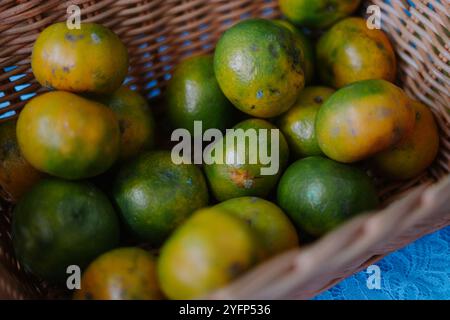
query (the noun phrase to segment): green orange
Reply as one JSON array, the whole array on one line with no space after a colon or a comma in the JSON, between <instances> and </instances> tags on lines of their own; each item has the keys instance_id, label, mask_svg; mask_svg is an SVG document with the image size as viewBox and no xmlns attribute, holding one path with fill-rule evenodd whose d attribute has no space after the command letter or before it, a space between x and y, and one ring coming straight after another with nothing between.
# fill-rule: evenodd
<instances>
[{"instance_id":1,"label":"green orange","mask_svg":"<svg viewBox=\"0 0 450 320\"><path fill-rule=\"evenodd\" d=\"M16 201L38 181L40 180L43 175L28 163L21 154L16 137L16 120L11 120L4 123L0 124L0 185L5 197L9 200Z\"/></svg>"},{"instance_id":2,"label":"green orange","mask_svg":"<svg viewBox=\"0 0 450 320\"><path fill-rule=\"evenodd\" d=\"M288 160L289 150L283 134L273 124L261 119L250 119L237 124L232 132L228 132L223 138L216 142L210 152L206 152L205 171L211 190L217 200L222 201L237 197L250 196L266 197L275 186ZM271 156L265 165L261 154L265 148L264 156ZM251 150L258 145L257 149Z\"/></svg>"},{"instance_id":3,"label":"green orange","mask_svg":"<svg viewBox=\"0 0 450 320\"><path fill-rule=\"evenodd\" d=\"M297 28L286 20L274 20L274 22L286 27L293 32L295 40L301 48L304 56L303 68L305 76L305 83L308 85L313 81L315 72L315 54L313 45L311 39L306 36L303 31Z\"/></svg>"},{"instance_id":4,"label":"green orange","mask_svg":"<svg viewBox=\"0 0 450 320\"><path fill-rule=\"evenodd\" d=\"M201 121L203 130L214 128L224 130L232 124L235 109L222 92L215 77L214 70L214 62L213 57L209 55L191 57L181 62L175 69L166 91L166 98L169 118L173 128L183 128L189 130L193 135L194 131L194 121Z\"/></svg>"},{"instance_id":5,"label":"green orange","mask_svg":"<svg viewBox=\"0 0 450 320\"><path fill-rule=\"evenodd\" d=\"M413 178L421 173L432 164L438 153L439 149L439 132L431 110L425 105L416 101L412 101L412 105L415 111L416 119L414 131L402 141L391 149L378 154L373 158L373 163L378 172L387 178L394 180L404 180Z\"/></svg>"},{"instance_id":6,"label":"green orange","mask_svg":"<svg viewBox=\"0 0 450 320\"><path fill-rule=\"evenodd\" d=\"M156 262L149 252L139 248L130 247L115 249L103 254L93 261L84 272L81 281L81 289L76 291L74 295L74 299L79 300L157 300L162 299L162 294L159 288L156 270Z\"/></svg>"},{"instance_id":7,"label":"green orange","mask_svg":"<svg viewBox=\"0 0 450 320\"><path fill-rule=\"evenodd\" d=\"M281 209L273 203L263 199L255 197L242 197L228 200L217 205L213 208L223 209L246 222L258 235L262 241L269 255L275 255L296 247L300 244L297 233L293 224Z\"/></svg>"},{"instance_id":8,"label":"green orange","mask_svg":"<svg viewBox=\"0 0 450 320\"><path fill-rule=\"evenodd\" d=\"M215 52L214 61L214 67L217 80L225 96L240 110L254 117L267 118L274 117L288 110L294 103L300 91L304 86L305 80L303 68L303 51L293 33L288 29L272 21L261 19L250 19L239 23L226 31L218 42Z\"/></svg>"},{"instance_id":9,"label":"green orange","mask_svg":"<svg viewBox=\"0 0 450 320\"><path fill-rule=\"evenodd\" d=\"M200 298L228 284L262 260L263 256L263 250L259 240L245 222L218 208L202 209L192 215L167 241L162 248L158 262L158 272L161 288L169 299L191 299Z\"/></svg>"},{"instance_id":10,"label":"green orange","mask_svg":"<svg viewBox=\"0 0 450 320\"><path fill-rule=\"evenodd\" d=\"M83 179L98 175L109 169L118 157L120 142L120 135L119 124L116 116L112 110L101 104L78 96L69 92L57 91L43 94L32 99L21 112L17 124L17 137L20 148L26 160L32 165L39 170L55 176L67 179Z\"/></svg>"},{"instance_id":11,"label":"green orange","mask_svg":"<svg viewBox=\"0 0 450 320\"><path fill-rule=\"evenodd\" d=\"M323 153L318 144L315 129L315 122L317 113L324 102L333 94L335 90L327 87L307 87L301 92L299 97L293 107L278 119L278 124L280 129L283 133L289 145L291 151L297 158L318 155L322 155Z\"/></svg>"},{"instance_id":12,"label":"green orange","mask_svg":"<svg viewBox=\"0 0 450 320\"><path fill-rule=\"evenodd\" d=\"M119 159L126 160L134 157L143 151L153 148L155 143L155 121L151 110L145 98L138 93L122 85L117 91L110 95L96 98L98 101L111 108L117 116L121 133Z\"/></svg>"},{"instance_id":13,"label":"green orange","mask_svg":"<svg viewBox=\"0 0 450 320\"><path fill-rule=\"evenodd\" d=\"M378 198L372 181L365 173L357 168L320 157L309 157L294 163L287 169L280 181L278 188L278 202L280 206L293 220L297 227L313 236L319 237L334 229L341 224L359 213L375 209L378 204Z\"/></svg>"},{"instance_id":14,"label":"green orange","mask_svg":"<svg viewBox=\"0 0 450 320\"><path fill-rule=\"evenodd\" d=\"M387 36L383 31L375 29L369 29L365 19L353 17L355 18L348 18L339 22L323 35L318 42L317 47L317 63L321 80L325 84L336 88L340 88L349 84L359 81L371 79L383 79L391 82L395 81L397 66L395 52Z\"/></svg>"},{"instance_id":15,"label":"green orange","mask_svg":"<svg viewBox=\"0 0 450 320\"><path fill-rule=\"evenodd\" d=\"M146 241L155 246L159 245L168 237L171 232L196 210L206 206L208 202L208 191L204 177L200 169L192 164L174 164L169 151L152 151L141 155L131 162L124 165L115 180L113 188L113 195L123 221L130 231L138 238Z\"/></svg>"},{"instance_id":16,"label":"green orange","mask_svg":"<svg viewBox=\"0 0 450 320\"><path fill-rule=\"evenodd\" d=\"M378 153L389 149L397 144L403 139L412 133L415 123L415 113L407 96L400 88L384 80L367 80L352 84L339 90L328 99L319 110L316 119L316 133L318 142L321 149L329 158L346 163L351 163L366 159Z\"/></svg>"},{"instance_id":17,"label":"green orange","mask_svg":"<svg viewBox=\"0 0 450 320\"><path fill-rule=\"evenodd\" d=\"M82 23L81 28L68 29L66 22L60 22L49 26L40 33L34 45L32 55L32 69L35 77L41 85L53 89L79 93L88 92L105 94L112 93L120 87L128 71L128 54L126 48L117 35L107 28L101 25L93 23Z\"/></svg>"},{"instance_id":18,"label":"green orange","mask_svg":"<svg viewBox=\"0 0 450 320\"><path fill-rule=\"evenodd\" d=\"M69 266L75 265L83 268L99 255L115 247L119 240L119 222L112 206L106 196L89 183L74 182L55 179L43 179L21 198L14 210L12 225L12 233L13 243L17 258L25 269L46 280L55 281L65 281L68 275L66 271Z\"/></svg>"},{"instance_id":19,"label":"green orange","mask_svg":"<svg viewBox=\"0 0 450 320\"><path fill-rule=\"evenodd\" d=\"M358 7L361 2L360 0L283 0L279 1L281 12L292 22L297 25L315 28L326 28L332 25L341 19L353 13Z\"/></svg>"}]
</instances>

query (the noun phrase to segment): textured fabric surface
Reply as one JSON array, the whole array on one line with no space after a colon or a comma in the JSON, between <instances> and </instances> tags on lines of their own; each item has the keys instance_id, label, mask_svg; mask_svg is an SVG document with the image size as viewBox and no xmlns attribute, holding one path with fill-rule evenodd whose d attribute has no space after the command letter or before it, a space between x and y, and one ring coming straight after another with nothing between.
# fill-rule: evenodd
<instances>
[{"instance_id":1,"label":"textured fabric surface","mask_svg":"<svg viewBox=\"0 0 450 320\"><path fill-rule=\"evenodd\" d=\"M365 270L345 280L314 299L321 300L383 299L394 300L411 299L428 300L434 299L443 300L450 300L450 227L427 236L388 256L376 264L381 270L381 289L369 289L367 283L370 275Z\"/></svg>"}]
</instances>

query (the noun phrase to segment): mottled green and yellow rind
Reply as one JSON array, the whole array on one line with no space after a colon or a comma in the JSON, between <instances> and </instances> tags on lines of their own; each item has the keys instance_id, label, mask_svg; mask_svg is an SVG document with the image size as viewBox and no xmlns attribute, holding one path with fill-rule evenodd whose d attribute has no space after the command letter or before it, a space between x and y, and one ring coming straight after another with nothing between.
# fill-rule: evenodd
<instances>
[{"instance_id":1,"label":"mottled green and yellow rind","mask_svg":"<svg viewBox=\"0 0 450 320\"><path fill-rule=\"evenodd\" d=\"M412 101L412 105L415 111L416 119L414 131L397 145L390 149L375 155L372 162L377 172L387 179L394 180L406 180L416 177L432 164L439 151L439 133L438 128L431 111L426 105L416 101Z\"/></svg>"},{"instance_id":2,"label":"mottled green and yellow rind","mask_svg":"<svg viewBox=\"0 0 450 320\"><path fill-rule=\"evenodd\" d=\"M43 94L32 99L21 112L17 124L17 138L22 154L29 163L39 170L58 177L72 180L89 178L101 174L110 168L118 157L120 142L120 132L118 120L114 112L102 104L83 98L71 93L62 91L56 91Z\"/></svg>"},{"instance_id":3,"label":"mottled green and yellow rind","mask_svg":"<svg viewBox=\"0 0 450 320\"><path fill-rule=\"evenodd\" d=\"M183 128L188 130L194 135L194 121L201 121L203 130L213 128L221 130L228 128L232 125L236 110L221 91L214 74L214 62L212 56L198 56L189 58L180 63L175 69L166 91L166 99L169 119L173 128Z\"/></svg>"},{"instance_id":4,"label":"mottled green and yellow rind","mask_svg":"<svg viewBox=\"0 0 450 320\"><path fill-rule=\"evenodd\" d=\"M111 94L120 87L128 71L128 51L117 35L107 28L101 25L93 23L82 23L80 28L69 29L64 21L49 26L40 33L33 47L31 66L35 77L40 84L48 88L79 93L88 92L103 94Z\"/></svg>"},{"instance_id":5,"label":"mottled green and yellow rind","mask_svg":"<svg viewBox=\"0 0 450 320\"><path fill-rule=\"evenodd\" d=\"M119 222L112 206L106 196L89 183L73 182L56 179L44 179L37 184L27 193L21 199L14 210L12 225L12 233L13 243L16 255L24 268L41 278L51 281L65 281L68 276L66 272L68 266L74 265L84 268L99 255L115 247L119 241Z\"/></svg>"},{"instance_id":6,"label":"mottled green and yellow rind","mask_svg":"<svg viewBox=\"0 0 450 320\"><path fill-rule=\"evenodd\" d=\"M313 45L311 39L306 36L301 30L297 28L286 20L274 20L274 22L287 28L292 32L293 32L295 40L301 48L303 53L304 60L303 65L303 69L305 76L305 84L307 85L312 83L314 79L315 73L315 50Z\"/></svg>"},{"instance_id":7,"label":"mottled green and yellow rind","mask_svg":"<svg viewBox=\"0 0 450 320\"><path fill-rule=\"evenodd\" d=\"M287 164L289 156L289 151L287 143L282 133L280 131L278 143L279 147L279 158L274 160L279 162L279 169L277 173L273 175L261 175L261 168L270 166L268 165L262 165L258 155L255 165L250 163L249 153L249 142L244 146L239 147L237 141L233 147L227 148L227 135L225 135L223 142L224 157L221 163L208 164L204 167L211 191L217 200L222 201L237 197L252 196L266 197L275 186L280 176L283 169ZM267 145L268 155L272 154L271 135L271 130L279 130L273 124L261 119L250 119L237 124L233 129L237 130L241 129L243 133L250 129L255 129L261 135L260 129L266 129L268 134L267 141ZM236 159L235 155L243 160L246 155L245 164L239 164L234 161L230 164L226 164L226 159ZM239 151L244 151L245 155L240 153Z\"/></svg>"},{"instance_id":8,"label":"mottled green and yellow rind","mask_svg":"<svg viewBox=\"0 0 450 320\"><path fill-rule=\"evenodd\" d=\"M172 162L170 151L155 151L142 154L130 163L126 164L120 171L113 186L113 195L124 223L135 236L156 246L161 244L174 229L196 210L207 205L208 201L208 189L203 174L199 168L191 164L185 164L177 165Z\"/></svg>"},{"instance_id":9,"label":"mottled green and yellow rind","mask_svg":"<svg viewBox=\"0 0 450 320\"><path fill-rule=\"evenodd\" d=\"M214 66L216 77L221 88L225 95L240 110L255 117L266 118L274 117L288 110L294 103L305 82L303 67L303 51L291 31L269 20L257 19L250 19L239 23L225 32L218 43L215 51Z\"/></svg>"},{"instance_id":10,"label":"mottled green and yellow rind","mask_svg":"<svg viewBox=\"0 0 450 320\"><path fill-rule=\"evenodd\" d=\"M380 152L391 148L413 132L415 121L415 113L407 96L400 88L384 80L367 80L352 84L339 90L329 98L320 109L316 118L316 135L321 150L330 158L340 162L351 163L366 159Z\"/></svg>"},{"instance_id":11,"label":"mottled green and yellow rind","mask_svg":"<svg viewBox=\"0 0 450 320\"><path fill-rule=\"evenodd\" d=\"M169 238L162 248L158 262L158 272L161 288L169 299L193 299L203 297L215 290L223 287L254 266L264 258L264 251L256 234L240 219L218 208L211 208L198 211Z\"/></svg>"},{"instance_id":12,"label":"mottled green and yellow rind","mask_svg":"<svg viewBox=\"0 0 450 320\"><path fill-rule=\"evenodd\" d=\"M159 288L156 269L156 261L151 254L142 249L130 247L116 249L103 254L91 263L83 274L81 282L81 290L75 290L74 299L79 300L157 300L162 299L162 294Z\"/></svg>"},{"instance_id":13,"label":"mottled green and yellow rind","mask_svg":"<svg viewBox=\"0 0 450 320\"><path fill-rule=\"evenodd\" d=\"M304 26L312 28L325 28L329 27L341 19L353 13L357 9L361 2L360 0L280 0L279 2L281 11L291 22L299 26Z\"/></svg>"},{"instance_id":14,"label":"mottled green and yellow rind","mask_svg":"<svg viewBox=\"0 0 450 320\"><path fill-rule=\"evenodd\" d=\"M299 243L298 235L293 224L281 209L273 203L263 199L255 197L242 197L240 198L230 199L215 206L215 208L220 208L241 219L247 223L259 236L267 251L271 256L279 254L287 250L297 247Z\"/></svg>"},{"instance_id":15,"label":"mottled green and yellow rind","mask_svg":"<svg viewBox=\"0 0 450 320\"><path fill-rule=\"evenodd\" d=\"M297 158L320 155L324 154L318 144L315 126L316 115L322 105L336 90L325 87L307 87L301 92L299 97L293 107L281 116L278 120L278 126L285 136L292 154Z\"/></svg>"},{"instance_id":16,"label":"mottled green and yellow rind","mask_svg":"<svg viewBox=\"0 0 450 320\"><path fill-rule=\"evenodd\" d=\"M383 31L375 29L371 30L368 28L364 19L355 17L343 20L335 25L318 40L317 47L317 64L320 78L324 84L337 88L343 87L354 82L371 79L383 79L394 83L396 75L397 67L395 52L387 36Z\"/></svg>"},{"instance_id":17,"label":"mottled green and yellow rind","mask_svg":"<svg viewBox=\"0 0 450 320\"><path fill-rule=\"evenodd\" d=\"M6 198L11 201L15 202L38 181L42 178L43 174L34 168L23 156L18 145L16 133L16 121L10 120L1 124L0 125L0 186L3 192L6 193Z\"/></svg>"},{"instance_id":18,"label":"mottled green and yellow rind","mask_svg":"<svg viewBox=\"0 0 450 320\"><path fill-rule=\"evenodd\" d=\"M138 93L124 86L122 86L111 95L91 97L109 107L116 115L119 121L120 135L120 145L119 160L124 161L132 158L144 151L152 149L155 144L155 121L150 107L144 97Z\"/></svg>"},{"instance_id":19,"label":"mottled green and yellow rind","mask_svg":"<svg viewBox=\"0 0 450 320\"><path fill-rule=\"evenodd\" d=\"M297 161L288 168L281 179L278 188L278 202L280 206L293 220L297 227L313 236L319 237L334 229L341 224L357 214L377 208L378 198L372 181L364 172L356 168L321 157L310 157L305 159Z\"/></svg>"}]
</instances>

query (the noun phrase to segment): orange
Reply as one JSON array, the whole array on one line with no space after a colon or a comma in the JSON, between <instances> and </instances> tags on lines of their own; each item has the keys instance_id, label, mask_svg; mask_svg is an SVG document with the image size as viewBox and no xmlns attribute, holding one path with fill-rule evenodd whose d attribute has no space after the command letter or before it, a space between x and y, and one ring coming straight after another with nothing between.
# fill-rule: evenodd
<instances>
[{"instance_id":1,"label":"orange","mask_svg":"<svg viewBox=\"0 0 450 320\"><path fill-rule=\"evenodd\" d=\"M127 50L117 35L107 28L96 23L82 23L80 29L69 29L64 21L51 25L42 31L34 44L31 63L33 72L38 82L43 86L54 89L74 92L112 93L121 86L128 71L128 55Z\"/></svg>"},{"instance_id":2,"label":"orange","mask_svg":"<svg viewBox=\"0 0 450 320\"><path fill-rule=\"evenodd\" d=\"M17 124L17 137L20 148L26 160L37 169L52 175L67 179L83 179L98 175L109 169L117 159L119 151L120 137L119 123L114 112L102 104L83 98L71 93L59 91L42 94L32 99L21 112Z\"/></svg>"},{"instance_id":3,"label":"orange","mask_svg":"<svg viewBox=\"0 0 450 320\"><path fill-rule=\"evenodd\" d=\"M22 155L19 148L16 136L16 121L11 121L0 124L0 185L9 200L16 201L38 181L42 178L42 174L29 164Z\"/></svg>"},{"instance_id":4,"label":"orange","mask_svg":"<svg viewBox=\"0 0 450 320\"><path fill-rule=\"evenodd\" d=\"M413 100L412 104L414 108L416 117L416 124L413 133L400 143L391 149L375 156L373 160L375 167L379 173L388 178L396 180L404 180L413 178L423 172L433 161L436 157L439 149L439 135L437 126L430 108L419 102Z\"/></svg>"}]
</instances>

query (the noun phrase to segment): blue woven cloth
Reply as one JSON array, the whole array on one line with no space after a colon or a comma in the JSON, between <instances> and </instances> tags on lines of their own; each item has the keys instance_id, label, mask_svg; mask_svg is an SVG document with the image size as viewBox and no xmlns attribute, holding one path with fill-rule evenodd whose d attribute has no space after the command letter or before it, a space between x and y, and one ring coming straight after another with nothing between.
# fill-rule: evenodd
<instances>
[{"instance_id":1,"label":"blue woven cloth","mask_svg":"<svg viewBox=\"0 0 450 320\"><path fill-rule=\"evenodd\" d=\"M367 285L369 275L365 270L343 281L328 291L315 298L317 300L324 300L385 299L390 300L409 299L430 300L450 300L450 227L427 236L388 256L376 264L381 270L381 289L369 289Z\"/></svg>"}]
</instances>

